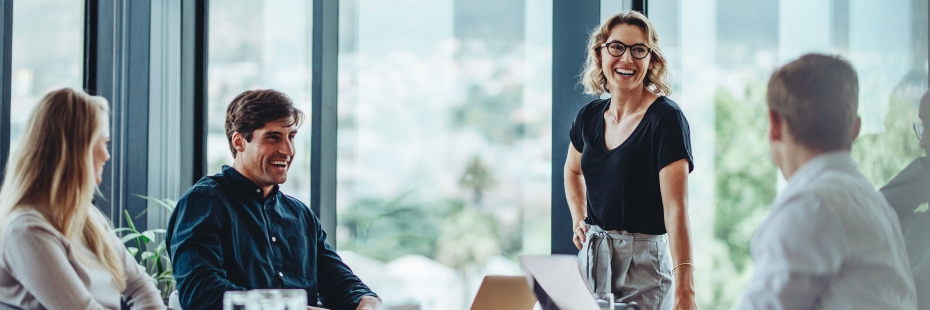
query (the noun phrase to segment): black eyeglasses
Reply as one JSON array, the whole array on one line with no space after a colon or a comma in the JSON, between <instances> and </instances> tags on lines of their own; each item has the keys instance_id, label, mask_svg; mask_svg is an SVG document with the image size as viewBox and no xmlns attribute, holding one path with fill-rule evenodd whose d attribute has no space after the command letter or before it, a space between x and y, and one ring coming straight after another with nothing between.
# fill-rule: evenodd
<instances>
[{"instance_id":1,"label":"black eyeglasses","mask_svg":"<svg viewBox=\"0 0 930 310\"><path fill-rule=\"evenodd\" d=\"M636 59L642 59L649 55L652 49L643 44L636 44L629 46L625 45L622 43L614 41L602 44L598 47L598 49L606 47L609 54L615 57L619 57L623 55L628 48L631 52L631 56Z\"/></svg>"},{"instance_id":2,"label":"black eyeglasses","mask_svg":"<svg viewBox=\"0 0 930 310\"><path fill-rule=\"evenodd\" d=\"M924 127L921 121L918 121L913 124L914 131L918 138L918 140L922 140L922 139L924 132Z\"/></svg>"}]
</instances>

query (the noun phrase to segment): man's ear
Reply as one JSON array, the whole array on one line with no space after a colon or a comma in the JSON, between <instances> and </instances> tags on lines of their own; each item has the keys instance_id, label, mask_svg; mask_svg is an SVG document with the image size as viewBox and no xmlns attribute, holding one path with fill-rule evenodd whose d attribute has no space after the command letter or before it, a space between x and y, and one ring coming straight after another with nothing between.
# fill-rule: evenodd
<instances>
[{"instance_id":1,"label":"man's ear","mask_svg":"<svg viewBox=\"0 0 930 310\"><path fill-rule=\"evenodd\" d=\"M861 118L858 116L857 115L854 125L853 130L852 141L855 141L858 137L860 132L861 126Z\"/></svg>"},{"instance_id":2,"label":"man's ear","mask_svg":"<svg viewBox=\"0 0 930 310\"><path fill-rule=\"evenodd\" d=\"M784 120L774 111L770 109L768 112L769 124L770 124L769 135L769 140L774 142L775 141L782 141L784 137L782 135L782 128L784 125Z\"/></svg>"},{"instance_id":3,"label":"man's ear","mask_svg":"<svg viewBox=\"0 0 930 310\"><path fill-rule=\"evenodd\" d=\"M244 136L238 132L234 132L232 136L232 144L237 153L243 153L245 150L245 145L247 141L246 140Z\"/></svg>"}]
</instances>

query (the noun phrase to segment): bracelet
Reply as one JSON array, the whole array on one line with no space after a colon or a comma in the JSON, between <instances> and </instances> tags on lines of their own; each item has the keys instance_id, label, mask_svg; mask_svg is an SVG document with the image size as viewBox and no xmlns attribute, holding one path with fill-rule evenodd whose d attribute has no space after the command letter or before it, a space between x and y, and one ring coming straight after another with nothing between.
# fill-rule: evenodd
<instances>
[{"instance_id":1,"label":"bracelet","mask_svg":"<svg viewBox=\"0 0 930 310\"><path fill-rule=\"evenodd\" d=\"M678 264L672 268L672 272L673 271L677 268L684 265L690 265L694 270L694 265L691 263L681 263L679 264Z\"/></svg>"}]
</instances>

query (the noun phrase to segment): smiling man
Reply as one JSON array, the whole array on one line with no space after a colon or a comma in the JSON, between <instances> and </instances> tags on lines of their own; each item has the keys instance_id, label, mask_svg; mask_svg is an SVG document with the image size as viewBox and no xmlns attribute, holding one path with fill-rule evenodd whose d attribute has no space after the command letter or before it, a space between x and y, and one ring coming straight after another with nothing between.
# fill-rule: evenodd
<instances>
[{"instance_id":1,"label":"smiling man","mask_svg":"<svg viewBox=\"0 0 930 310\"><path fill-rule=\"evenodd\" d=\"M358 279L327 242L319 220L305 204L280 192L278 185L286 181L288 170L295 156L294 140L304 116L287 95L276 90L251 90L238 95L228 106L225 127L234 162L232 167L224 166L221 173L201 179L181 197L170 219L166 239L180 296L181 306L185 309L222 309L223 294L227 291L258 289L306 289L309 305L315 305L320 300L327 309L377 309L381 304L380 298Z\"/></svg>"}]
</instances>

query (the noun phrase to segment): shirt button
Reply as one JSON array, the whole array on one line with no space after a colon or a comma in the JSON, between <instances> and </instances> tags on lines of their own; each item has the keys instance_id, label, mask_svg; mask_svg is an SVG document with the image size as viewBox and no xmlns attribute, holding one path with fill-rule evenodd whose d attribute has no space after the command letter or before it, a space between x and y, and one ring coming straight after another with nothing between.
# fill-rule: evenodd
<instances>
[{"instance_id":1,"label":"shirt button","mask_svg":"<svg viewBox=\"0 0 930 310\"><path fill-rule=\"evenodd\" d=\"M260 189L256 189L256 193L261 193L261 190Z\"/></svg>"},{"instance_id":2,"label":"shirt button","mask_svg":"<svg viewBox=\"0 0 930 310\"><path fill-rule=\"evenodd\" d=\"M278 276L283 278L283 274L284 273L280 272L279 271Z\"/></svg>"},{"instance_id":3,"label":"shirt button","mask_svg":"<svg viewBox=\"0 0 930 310\"><path fill-rule=\"evenodd\" d=\"M276 242L276 237L272 237L271 240L272 242Z\"/></svg>"}]
</instances>

